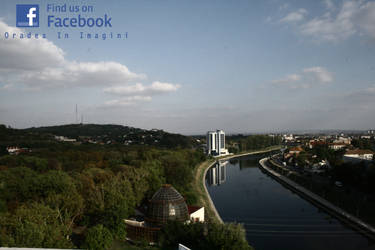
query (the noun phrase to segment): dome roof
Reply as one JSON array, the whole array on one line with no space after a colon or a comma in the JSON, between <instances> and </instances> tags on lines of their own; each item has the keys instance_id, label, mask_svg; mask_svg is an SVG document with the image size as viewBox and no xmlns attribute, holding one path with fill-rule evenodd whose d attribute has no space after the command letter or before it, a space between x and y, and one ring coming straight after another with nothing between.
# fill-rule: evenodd
<instances>
[{"instance_id":1,"label":"dome roof","mask_svg":"<svg viewBox=\"0 0 375 250\"><path fill-rule=\"evenodd\" d=\"M165 223L169 220L185 221L189 219L188 209L186 203L184 199L179 192L170 185L165 184L154 194L149 203L146 220L147 222L158 225L161 225Z\"/></svg>"}]
</instances>

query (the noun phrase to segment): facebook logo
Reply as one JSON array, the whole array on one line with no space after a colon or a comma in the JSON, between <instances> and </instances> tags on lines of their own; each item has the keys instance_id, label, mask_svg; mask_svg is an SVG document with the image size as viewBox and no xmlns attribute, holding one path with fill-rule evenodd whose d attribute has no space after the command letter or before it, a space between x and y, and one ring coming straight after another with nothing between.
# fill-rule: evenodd
<instances>
[{"instance_id":1,"label":"facebook logo","mask_svg":"<svg viewBox=\"0 0 375 250\"><path fill-rule=\"evenodd\" d=\"M39 5L34 5L36 4L30 5L25 5L17 4L16 7L16 26L19 27L39 27Z\"/></svg>"}]
</instances>

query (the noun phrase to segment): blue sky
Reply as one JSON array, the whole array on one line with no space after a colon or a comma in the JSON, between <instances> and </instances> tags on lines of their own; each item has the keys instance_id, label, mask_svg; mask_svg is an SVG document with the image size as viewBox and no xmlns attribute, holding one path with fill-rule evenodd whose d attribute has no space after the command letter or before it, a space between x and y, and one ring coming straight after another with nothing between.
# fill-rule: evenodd
<instances>
[{"instance_id":1,"label":"blue sky","mask_svg":"<svg viewBox=\"0 0 375 250\"><path fill-rule=\"evenodd\" d=\"M141 0L107 1L32 1L40 6L40 27L22 29L27 32L47 34L47 39L4 39L4 32L22 33L21 29L15 28L15 1L3 0L0 9L0 122L18 128L75 122L75 103L87 123L114 123L145 128L157 128L185 134L203 133L208 130L219 128L231 133L238 132L267 132L285 130L326 129L367 129L375 127L375 38L375 2L362 0L283 1L274 0L256 1L145 1ZM65 4L89 4L94 6L92 16L99 17L106 14L112 17L112 28L48 28L46 22L46 3ZM87 40L78 38L79 31L94 33L117 33L128 32L128 39ZM58 31L69 33L70 39L57 39L56 35ZM53 15L72 17L76 14L56 13ZM29 0L16 3L31 3Z\"/></svg>"}]
</instances>

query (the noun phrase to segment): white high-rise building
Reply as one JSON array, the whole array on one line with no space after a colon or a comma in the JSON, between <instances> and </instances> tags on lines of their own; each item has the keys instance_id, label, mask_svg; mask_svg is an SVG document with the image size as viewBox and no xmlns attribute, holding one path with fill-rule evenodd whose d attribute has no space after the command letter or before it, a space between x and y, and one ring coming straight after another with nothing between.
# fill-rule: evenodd
<instances>
[{"instance_id":1,"label":"white high-rise building","mask_svg":"<svg viewBox=\"0 0 375 250\"><path fill-rule=\"evenodd\" d=\"M206 137L207 143L207 153L210 155L217 156L226 155L229 153L228 152L225 148L225 135L224 131L220 130L215 130L217 131L211 131L207 132L207 139Z\"/></svg>"}]
</instances>

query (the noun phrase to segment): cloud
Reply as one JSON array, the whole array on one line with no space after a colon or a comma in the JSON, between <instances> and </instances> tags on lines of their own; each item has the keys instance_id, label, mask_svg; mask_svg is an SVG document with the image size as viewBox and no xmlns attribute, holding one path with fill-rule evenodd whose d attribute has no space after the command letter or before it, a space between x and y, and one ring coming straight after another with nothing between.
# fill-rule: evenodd
<instances>
[{"instance_id":1,"label":"cloud","mask_svg":"<svg viewBox=\"0 0 375 250\"><path fill-rule=\"evenodd\" d=\"M57 66L61 65L64 61L64 54L63 50L54 45L54 44L46 39L27 39L29 38L21 39L13 39L11 34L27 33L18 28L9 26L0 19L0 35L1 33L0 42L0 69L3 73L5 72L19 70L40 70L46 67ZM5 31L10 34L10 38L6 39L4 36Z\"/></svg>"},{"instance_id":2,"label":"cloud","mask_svg":"<svg viewBox=\"0 0 375 250\"><path fill-rule=\"evenodd\" d=\"M297 74L291 74L281 79L274 80L271 82L276 83L286 83L299 81L301 78L301 76Z\"/></svg>"},{"instance_id":3,"label":"cloud","mask_svg":"<svg viewBox=\"0 0 375 250\"><path fill-rule=\"evenodd\" d=\"M111 100L106 102L100 107L108 107L108 108L129 106L133 106L138 103L141 102L148 102L152 100L152 97L148 96L131 96L126 98Z\"/></svg>"},{"instance_id":4,"label":"cloud","mask_svg":"<svg viewBox=\"0 0 375 250\"><path fill-rule=\"evenodd\" d=\"M49 67L39 71L24 72L17 78L11 80L25 84L29 87L34 88L59 87L86 87L109 86L117 84L126 84L133 81L145 79L147 77L142 74L137 74L130 71L126 66L116 62L84 62L66 61L59 67Z\"/></svg>"},{"instance_id":5,"label":"cloud","mask_svg":"<svg viewBox=\"0 0 375 250\"><path fill-rule=\"evenodd\" d=\"M125 84L133 81L146 79L145 74L137 74L129 70L126 66L116 62L78 62L65 59L65 54L63 50L55 45L50 41L41 37L37 39L33 38L6 38L3 35L0 39L0 71L3 75L2 81L7 84L23 84L30 88L63 87L72 87L109 86L117 84ZM13 33L17 35L26 33L22 30L18 28L9 26L0 19L0 33L3 34L7 31L11 37Z\"/></svg>"},{"instance_id":6,"label":"cloud","mask_svg":"<svg viewBox=\"0 0 375 250\"><path fill-rule=\"evenodd\" d=\"M363 32L373 38L375 38L375 2L369 2L365 4L363 4L360 8L360 12L358 16L357 22Z\"/></svg>"},{"instance_id":7,"label":"cloud","mask_svg":"<svg viewBox=\"0 0 375 250\"><path fill-rule=\"evenodd\" d=\"M152 96L163 94L176 91L180 88L179 84L166 83L155 81L150 85L146 85L139 83L133 85L123 86L117 86L111 87L104 89L104 92L113 95L121 96L124 98L109 101L104 104L104 107L116 107L131 106L138 102L147 102L152 100Z\"/></svg>"},{"instance_id":8,"label":"cloud","mask_svg":"<svg viewBox=\"0 0 375 250\"><path fill-rule=\"evenodd\" d=\"M326 9L322 15L314 17L309 20L305 20L305 15L300 10L290 13L285 17L280 20L280 22L287 23L300 22L296 27L297 31L304 36L310 37L317 41L324 41L335 42L347 39L356 34L361 34L375 38L375 2L371 1L358 1L354 0L342 1L341 6L335 6L331 0L324 0L324 2Z\"/></svg>"},{"instance_id":9,"label":"cloud","mask_svg":"<svg viewBox=\"0 0 375 250\"><path fill-rule=\"evenodd\" d=\"M333 81L333 77L332 73L328 72L325 68L321 67L310 67L312 68L307 68L302 71L305 73L311 73L318 81L319 82L324 83L328 83Z\"/></svg>"},{"instance_id":10,"label":"cloud","mask_svg":"<svg viewBox=\"0 0 375 250\"><path fill-rule=\"evenodd\" d=\"M316 67L312 67L303 69L300 73L296 74L290 74L284 77L279 79L273 80L271 82L279 86L284 86L292 89L305 88L310 88L318 84L326 84L332 82L334 79L333 74L324 68L318 66Z\"/></svg>"},{"instance_id":11,"label":"cloud","mask_svg":"<svg viewBox=\"0 0 375 250\"><path fill-rule=\"evenodd\" d=\"M291 12L279 21L282 22L286 23L302 21L305 17L307 14L307 10L302 8L296 11L292 12Z\"/></svg>"},{"instance_id":12,"label":"cloud","mask_svg":"<svg viewBox=\"0 0 375 250\"><path fill-rule=\"evenodd\" d=\"M150 85L145 85L142 83L133 84L147 79L145 74L132 72L128 67L120 63L112 61L86 62L67 60L65 57L65 52L50 41L41 37L37 38L19 38L20 34L27 34L24 30L14 27L9 26L0 19L0 34L8 32L10 36L7 40L4 35L0 37L0 66L1 82L4 86L0 89L7 89L9 86L27 89L39 90L49 88L59 88L66 87L70 88L79 87L91 87L102 88L103 92L126 96L126 98L109 101L105 104L112 106L117 105L122 106L132 104L136 102L150 101L153 95L177 91L180 85L155 81ZM12 38L12 34L16 34L16 38Z\"/></svg>"},{"instance_id":13,"label":"cloud","mask_svg":"<svg viewBox=\"0 0 375 250\"><path fill-rule=\"evenodd\" d=\"M122 86L118 86L107 88L103 91L111 94L121 95L123 96L136 94L138 95L142 94L143 95L153 95L177 91L180 87L180 84L164 83L157 81L156 81L151 84L152 85L146 86L140 83L138 83L134 85Z\"/></svg>"},{"instance_id":14,"label":"cloud","mask_svg":"<svg viewBox=\"0 0 375 250\"><path fill-rule=\"evenodd\" d=\"M359 9L358 3L353 1L347 1L343 3L343 4L341 9L335 17L330 11L326 13L322 16L316 17L300 26L300 31L303 35L310 36L318 40L322 41L336 41L346 39L356 33L356 26L353 19L357 14Z\"/></svg>"}]
</instances>

